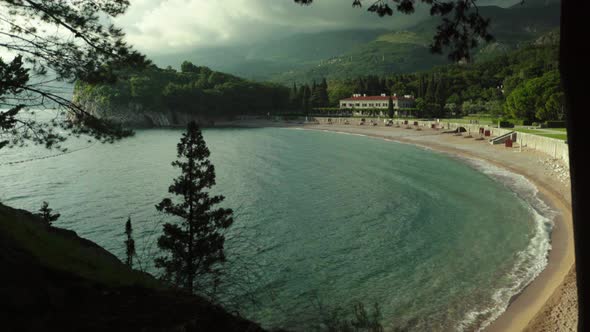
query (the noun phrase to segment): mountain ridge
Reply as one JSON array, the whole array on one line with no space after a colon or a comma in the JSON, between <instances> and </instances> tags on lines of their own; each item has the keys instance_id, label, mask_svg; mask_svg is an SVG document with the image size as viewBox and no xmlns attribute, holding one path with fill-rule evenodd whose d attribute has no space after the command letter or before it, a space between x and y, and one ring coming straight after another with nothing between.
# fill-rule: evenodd
<instances>
[{"instance_id":1,"label":"mountain ridge","mask_svg":"<svg viewBox=\"0 0 590 332\"><path fill-rule=\"evenodd\" d=\"M261 81L271 81L288 85L295 83L306 83L324 78L333 79L344 79L367 75L386 75L427 70L433 67L450 63L445 55L431 54L429 47L440 18L430 18L406 29L394 30L353 30L331 31L312 34L299 34L246 47L231 47L203 50L189 54L178 55L175 61L169 58L166 62L156 56L155 61L161 65L179 64L182 60L186 60L249 79ZM491 31L496 39L492 44L483 44L474 50L474 60L489 59L521 47L547 32L559 26L559 0L527 0L523 5L517 4L511 7L484 6L478 7L482 16L491 18Z\"/></svg>"}]
</instances>

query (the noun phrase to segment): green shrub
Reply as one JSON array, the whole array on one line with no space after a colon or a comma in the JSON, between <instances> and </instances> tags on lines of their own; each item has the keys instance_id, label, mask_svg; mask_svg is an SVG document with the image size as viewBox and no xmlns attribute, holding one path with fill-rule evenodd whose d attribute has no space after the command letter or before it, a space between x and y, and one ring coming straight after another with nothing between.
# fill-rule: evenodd
<instances>
[{"instance_id":1,"label":"green shrub","mask_svg":"<svg viewBox=\"0 0 590 332\"><path fill-rule=\"evenodd\" d=\"M473 113L465 116L465 118L474 118L478 119L487 118L493 118L493 116L489 114L485 113Z\"/></svg>"},{"instance_id":2,"label":"green shrub","mask_svg":"<svg viewBox=\"0 0 590 332\"><path fill-rule=\"evenodd\" d=\"M518 125L529 126L533 124L533 122L529 120L512 120L512 122L516 125Z\"/></svg>"},{"instance_id":3,"label":"green shrub","mask_svg":"<svg viewBox=\"0 0 590 332\"><path fill-rule=\"evenodd\" d=\"M514 128L514 123L507 121L499 121L499 127L502 128Z\"/></svg>"},{"instance_id":4,"label":"green shrub","mask_svg":"<svg viewBox=\"0 0 590 332\"><path fill-rule=\"evenodd\" d=\"M566 122L564 121L547 121L545 124L547 128L565 128L566 126Z\"/></svg>"}]
</instances>

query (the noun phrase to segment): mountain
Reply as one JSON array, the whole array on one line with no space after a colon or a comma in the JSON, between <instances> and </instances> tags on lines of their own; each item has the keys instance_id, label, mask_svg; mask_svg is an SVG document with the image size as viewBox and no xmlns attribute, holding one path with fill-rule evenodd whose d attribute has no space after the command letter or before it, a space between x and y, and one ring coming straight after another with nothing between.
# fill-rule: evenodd
<instances>
[{"instance_id":1,"label":"mountain","mask_svg":"<svg viewBox=\"0 0 590 332\"><path fill-rule=\"evenodd\" d=\"M397 73L407 73L429 69L435 66L450 63L445 56L430 54L429 46L441 18L430 18L406 29L397 31L369 30L336 31L294 35L286 38L269 41L247 47L229 47L200 50L171 57L154 58L160 66L171 65L178 66L184 59L219 70L255 80L268 80L286 84L294 82L308 82L324 78L333 79L350 78L367 75L387 75ZM476 61L487 60L521 47L547 32L559 28L559 17L560 9L558 0L527 0L523 3L507 8L492 6L482 6L478 9L483 16L491 19L491 31L495 38L494 42L482 45L475 50L474 57Z\"/></svg>"},{"instance_id":2,"label":"mountain","mask_svg":"<svg viewBox=\"0 0 590 332\"><path fill-rule=\"evenodd\" d=\"M346 30L344 31L331 31L316 33L297 34L285 38L272 40L247 46L235 46L201 49L179 54L155 56L153 60L161 67L170 66L177 67L186 60L220 71L234 74L242 77L259 80L267 80L275 74L294 69L306 68L324 60L350 51L373 40L387 30Z\"/></svg>"},{"instance_id":3,"label":"mountain","mask_svg":"<svg viewBox=\"0 0 590 332\"><path fill-rule=\"evenodd\" d=\"M524 8L530 8L543 7L558 4L560 3L560 0L524 0L521 2L513 5L512 8L519 8L517 7Z\"/></svg>"}]
</instances>

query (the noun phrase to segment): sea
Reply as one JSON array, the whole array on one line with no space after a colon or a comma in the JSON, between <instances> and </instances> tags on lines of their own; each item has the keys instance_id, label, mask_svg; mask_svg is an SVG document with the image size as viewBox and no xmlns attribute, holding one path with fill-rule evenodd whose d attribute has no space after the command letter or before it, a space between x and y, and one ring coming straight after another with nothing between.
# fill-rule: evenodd
<instances>
[{"instance_id":1,"label":"sea","mask_svg":"<svg viewBox=\"0 0 590 332\"><path fill-rule=\"evenodd\" d=\"M523 177L479 160L460 158L406 144L355 135L288 128L221 128L202 130L216 171L216 185L211 191L226 198L218 207L233 208L235 223L226 233L225 249L227 258L219 286L211 296L231 311L258 322L265 328L298 331L319 331L328 329L334 321L353 320L360 305L388 331L479 331L504 312L512 298L524 289L546 266L554 212L537 197L537 188ZM157 244L164 222L175 221L156 210L155 205L169 196L168 187L180 172L170 164L176 159L176 146L182 134L180 129L137 130L133 137L105 144L74 138L65 143L66 153L37 146L0 149L0 202L10 206L36 212L44 200L61 215L55 226L70 229L102 246L119 257L124 258L124 225L129 216L132 221L137 250L136 267L158 275L152 260L160 254Z\"/></svg>"}]
</instances>

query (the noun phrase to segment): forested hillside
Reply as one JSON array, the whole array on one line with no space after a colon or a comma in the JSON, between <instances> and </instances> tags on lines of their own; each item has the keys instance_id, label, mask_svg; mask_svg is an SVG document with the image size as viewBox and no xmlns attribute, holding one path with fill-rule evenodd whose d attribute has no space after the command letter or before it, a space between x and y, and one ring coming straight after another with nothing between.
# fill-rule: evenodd
<instances>
[{"instance_id":1,"label":"forested hillside","mask_svg":"<svg viewBox=\"0 0 590 332\"><path fill-rule=\"evenodd\" d=\"M146 70L140 71L129 70L121 75L128 78L119 81L114 85L94 85L77 82L74 93L74 99L81 104L93 104L95 108L100 110L133 109L159 112L166 111L186 113L205 116L228 116L246 113L264 113L286 108L289 90L281 85L269 83L259 83L245 80L232 75L214 71L206 67L196 66L189 62L183 62L180 72L171 68L161 69L154 66Z\"/></svg>"},{"instance_id":2,"label":"forested hillside","mask_svg":"<svg viewBox=\"0 0 590 332\"><path fill-rule=\"evenodd\" d=\"M429 48L432 38L432 34L439 22L435 17L406 30L383 33L370 42L360 45L340 55L318 61L312 66L281 72L270 76L271 80L284 83L293 82L308 82L325 77L329 79L344 79L367 75L386 75L406 73L429 69L437 65L450 64L445 55L431 54ZM479 8L483 16L491 19L490 30L496 40L489 44L482 43L474 52L474 61L483 61L492 59L499 55L506 54L527 44L531 41L559 27L559 3L533 1L526 7L516 6L509 8L503 8L492 6L484 6Z\"/></svg>"},{"instance_id":3,"label":"forested hillside","mask_svg":"<svg viewBox=\"0 0 590 332\"><path fill-rule=\"evenodd\" d=\"M380 76L373 75L350 79L329 81L329 98L331 106L336 106L339 99L348 97L354 93L365 93L371 95L382 93L412 94L417 97L418 116L435 116L439 117L477 113L486 113L494 116L531 121L563 120L564 114L562 103L563 93L560 85L558 67L558 33L554 31L541 37L535 42L518 50L498 56L493 59L472 64L459 64L440 66L427 71L417 73Z\"/></svg>"},{"instance_id":4,"label":"forested hillside","mask_svg":"<svg viewBox=\"0 0 590 332\"><path fill-rule=\"evenodd\" d=\"M439 18L428 18L424 20L417 20L415 25L401 30L390 31L384 30L361 30L325 31L314 33L301 33L279 39L275 39L249 45L237 45L193 50L181 54L156 56L153 60L161 66L178 66L182 61L187 60L220 71L259 81L273 81L288 85L318 82L325 78L329 80L354 78L359 76L374 75L381 76L427 70L437 65L450 64L445 55L431 54L429 48L436 26L440 23ZM519 48L549 31L559 27L559 1L528 0L522 5L518 4L508 9L494 6L480 6L479 9L483 16L491 19L491 31L495 38L493 43L479 45L474 54L475 61L485 61Z\"/></svg>"},{"instance_id":5,"label":"forested hillside","mask_svg":"<svg viewBox=\"0 0 590 332\"><path fill-rule=\"evenodd\" d=\"M403 95L408 94L416 96L417 108L413 115L424 117L439 117L458 116L476 113L484 113L500 118L534 121L563 120L564 114L562 106L563 93L560 86L558 67L558 31L551 31L517 50L490 59L469 64L452 64L440 66L424 71L405 74L381 75L359 75L351 79L320 79L310 84L292 84L288 87L272 83L257 83L184 62L180 70L152 68L139 72L130 71L127 78L113 86L76 84L75 99L83 104L90 103L103 110L120 109L124 112L145 111L181 113L205 117L225 117L246 114L261 114L283 112L307 114L314 108L337 107L339 100L357 93L376 95L383 93ZM411 40L410 36L389 36Z\"/></svg>"}]
</instances>

